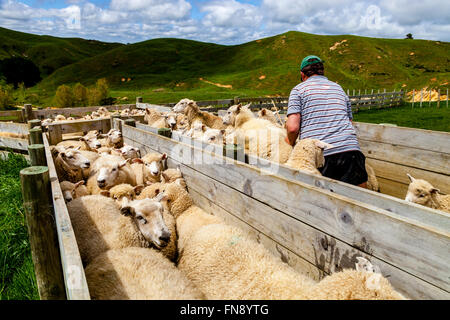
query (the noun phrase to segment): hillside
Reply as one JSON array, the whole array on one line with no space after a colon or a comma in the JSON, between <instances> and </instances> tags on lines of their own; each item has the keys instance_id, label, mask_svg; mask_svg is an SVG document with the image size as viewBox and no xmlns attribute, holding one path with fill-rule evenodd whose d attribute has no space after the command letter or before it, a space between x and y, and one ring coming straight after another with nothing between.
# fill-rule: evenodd
<instances>
[{"instance_id":1,"label":"hillside","mask_svg":"<svg viewBox=\"0 0 450 320\"><path fill-rule=\"evenodd\" d=\"M213 86L233 89L269 91L281 94L288 94L290 89L299 81L298 67L302 58L309 54L319 55L326 63L326 73L329 78L339 83L345 88L399 88L403 85L418 88L430 85L435 86L446 85L450 77L450 43L424 40L380 39L345 35L341 36L322 36L296 32L289 32L284 34L234 46L228 46L177 39L156 39L119 47L59 69L41 82L38 87L53 90L60 84L81 82L87 85L93 84L99 77L106 77L113 89L120 90L129 90L164 87L173 90L189 90Z\"/></svg>"},{"instance_id":2,"label":"hillside","mask_svg":"<svg viewBox=\"0 0 450 320\"><path fill-rule=\"evenodd\" d=\"M22 57L31 60L40 70L42 79L44 78L59 68L63 67L121 46L124 45L117 43L106 43L94 40L87 40L76 38L60 38L49 36L42 36L24 33L2 28L0 28L0 60L12 57Z\"/></svg>"}]
</instances>

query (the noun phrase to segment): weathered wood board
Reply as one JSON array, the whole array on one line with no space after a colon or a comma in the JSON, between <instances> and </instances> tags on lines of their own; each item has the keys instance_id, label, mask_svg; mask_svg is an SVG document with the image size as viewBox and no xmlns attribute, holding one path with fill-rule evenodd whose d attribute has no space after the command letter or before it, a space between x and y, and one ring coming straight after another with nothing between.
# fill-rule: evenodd
<instances>
[{"instance_id":1,"label":"weathered wood board","mask_svg":"<svg viewBox=\"0 0 450 320\"><path fill-rule=\"evenodd\" d=\"M448 299L450 286L448 265L450 258L448 252L450 235L448 231L424 225L414 220L298 181L290 180L243 163L225 159L220 155L212 154L155 134L124 125L122 129L126 143L140 147L145 151L167 152L171 163L180 165L189 187L206 199L247 224L273 241L272 249L281 245L301 259L312 265L309 270L319 269L323 272L332 272L354 265L356 256L363 255L380 267L383 274L390 275L390 280L397 289L409 297L415 299ZM312 274L320 275L320 271L315 270ZM285 197L294 193L296 197Z\"/></svg>"},{"instance_id":2,"label":"weathered wood board","mask_svg":"<svg viewBox=\"0 0 450 320\"><path fill-rule=\"evenodd\" d=\"M61 259L63 270L66 293L67 300L89 300L90 296L81 259L74 232L61 189L46 135L43 135L45 149L51 184L53 198L53 202Z\"/></svg>"}]
</instances>

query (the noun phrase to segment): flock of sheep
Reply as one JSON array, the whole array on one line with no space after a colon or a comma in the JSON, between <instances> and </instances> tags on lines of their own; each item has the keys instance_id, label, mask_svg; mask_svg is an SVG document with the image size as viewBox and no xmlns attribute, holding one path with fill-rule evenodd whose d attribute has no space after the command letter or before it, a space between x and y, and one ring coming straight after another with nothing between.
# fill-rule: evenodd
<instances>
[{"instance_id":1,"label":"flock of sheep","mask_svg":"<svg viewBox=\"0 0 450 320\"><path fill-rule=\"evenodd\" d=\"M405 299L402 295L394 290L387 279L377 273L366 259L359 257L355 270L346 270L329 275L318 283L297 272L239 229L229 225L219 217L206 212L194 204L182 175L180 168L166 168L166 154L148 153L142 156L139 149L124 144L120 131L112 129L104 135L96 131L89 132L79 140L66 140L51 148L52 154L85 269L90 294L93 299L307 299ZM188 132L194 122L183 114L176 114L174 120ZM322 146L313 143L315 149L322 150ZM169 122L171 114L161 117ZM179 129L174 125L169 125L175 130Z\"/></svg>"}]
</instances>

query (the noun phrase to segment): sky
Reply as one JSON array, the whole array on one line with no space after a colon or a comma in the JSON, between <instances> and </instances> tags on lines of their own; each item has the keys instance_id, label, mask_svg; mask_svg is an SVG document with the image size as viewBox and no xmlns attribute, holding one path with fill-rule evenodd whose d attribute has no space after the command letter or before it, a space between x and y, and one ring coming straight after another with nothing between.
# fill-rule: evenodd
<instances>
[{"instance_id":1,"label":"sky","mask_svg":"<svg viewBox=\"0 0 450 320\"><path fill-rule=\"evenodd\" d=\"M450 41L450 0L444 0L295 0L110 0L0 0L0 26L18 31L62 37L79 37L110 42L133 43L156 38L181 38L229 45L242 43L291 31L297 31L325 35L349 34L362 36L403 39L407 33L412 33L415 39Z\"/></svg>"}]
</instances>

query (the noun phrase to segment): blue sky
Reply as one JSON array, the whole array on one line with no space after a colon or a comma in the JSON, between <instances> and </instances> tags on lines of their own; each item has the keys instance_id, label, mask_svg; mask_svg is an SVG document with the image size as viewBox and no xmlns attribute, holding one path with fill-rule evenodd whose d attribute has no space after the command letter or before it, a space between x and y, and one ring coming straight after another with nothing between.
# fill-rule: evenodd
<instances>
[{"instance_id":1,"label":"blue sky","mask_svg":"<svg viewBox=\"0 0 450 320\"><path fill-rule=\"evenodd\" d=\"M408 0L288 0L0 0L0 26L24 32L65 37L79 37L113 42L131 43L161 37L176 37L223 44L237 44L294 30L318 34L350 34L373 37L402 38L408 33L412 33L415 38L446 41L450 41L450 0L424 0L420 1Z\"/></svg>"}]
</instances>

